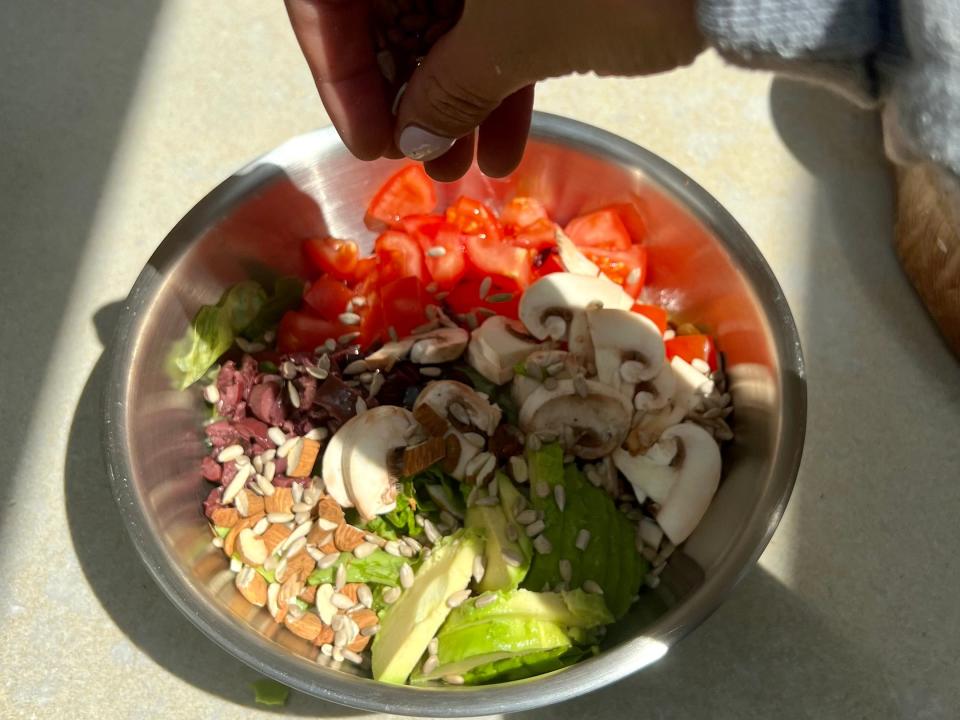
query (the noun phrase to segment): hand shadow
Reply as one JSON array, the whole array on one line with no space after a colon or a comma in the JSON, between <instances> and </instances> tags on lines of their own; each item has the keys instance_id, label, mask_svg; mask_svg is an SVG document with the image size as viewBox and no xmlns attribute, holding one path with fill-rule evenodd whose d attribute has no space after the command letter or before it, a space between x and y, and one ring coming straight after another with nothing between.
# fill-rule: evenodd
<instances>
[{"instance_id":1,"label":"hand shadow","mask_svg":"<svg viewBox=\"0 0 960 720\"><path fill-rule=\"evenodd\" d=\"M113 498L101 452L102 396L107 367L105 351L98 360L84 388L70 428L65 466L65 498L67 519L75 551L86 579L100 603L115 623L133 644L163 668L199 689L216 695L236 705L304 716L336 717L360 712L291 691L290 699L285 707L272 707L255 704L250 684L262 676L218 647L193 626L167 599L148 574L134 549ZM93 320L102 344L108 344L122 304L117 301L100 309Z\"/></svg>"}]
</instances>

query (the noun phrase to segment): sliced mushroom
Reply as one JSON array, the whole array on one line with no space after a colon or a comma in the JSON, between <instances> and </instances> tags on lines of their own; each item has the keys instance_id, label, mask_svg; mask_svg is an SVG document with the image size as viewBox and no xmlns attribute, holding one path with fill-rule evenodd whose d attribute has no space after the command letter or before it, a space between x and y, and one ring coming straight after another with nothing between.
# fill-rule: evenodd
<instances>
[{"instance_id":1,"label":"sliced mushroom","mask_svg":"<svg viewBox=\"0 0 960 720\"><path fill-rule=\"evenodd\" d=\"M670 541L676 545L682 543L693 531L706 511L718 487L721 471L721 457L719 447L713 437L701 427L693 423L685 422L667 429L662 433L661 440L676 440L678 451L672 463L665 465L644 455L633 456L619 449L613 456L614 462L637 492L638 497L649 496L661 505L655 518Z\"/></svg>"},{"instance_id":2,"label":"sliced mushroom","mask_svg":"<svg viewBox=\"0 0 960 720\"><path fill-rule=\"evenodd\" d=\"M422 404L426 404L442 417L460 421L456 414L456 410L451 411L451 406L458 406L464 410L470 424L488 435L492 435L501 419L501 410L497 406L490 403L486 397L463 383L447 380L429 382L420 393L414 405L414 409Z\"/></svg>"},{"instance_id":3,"label":"sliced mushroom","mask_svg":"<svg viewBox=\"0 0 960 720\"><path fill-rule=\"evenodd\" d=\"M415 363L422 364L428 364L449 362L455 360L461 356L466 348L469 338L467 331L460 328L451 328L443 327L423 334L412 337L413 344L410 350L410 360Z\"/></svg>"},{"instance_id":4,"label":"sliced mushroom","mask_svg":"<svg viewBox=\"0 0 960 720\"><path fill-rule=\"evenodd\" d=\"M522 407L531 394L541 386L541 383L528 376L522 375L516 375L513 380L511 387L511 395L517 407Z\"/></svg>"},{"instance_id":5,"label":"sliced mushroom","mask_svg":"<svg viewBox=\"0 0 960 720\"><path fill-rule=\"evenodd\" d=\"M556 244L560 262L568 273L597 277L601 274L599 267L587 258L572 241L561 229L557 227L556 234Z\"/></svg>"},{"instance_id":6,"label":"sliced mushroom","mask_svg":"<svg viewBox=\"0 0 960 720\"><path fill-rule=\"evenodd\" d=\"M468 363L489 380L499 385L510 381L514 374L514 366L525 359L528 355L544 345L528 334L520 323L502 316L491 316L479 327L472 331L468 356Z\"/></svg>"},{"instance_id":7,"label":"sliced mushroom","mask_svg":"<svg viewBox=\"0 0 960 720\"><path fill-rule=\"evenodd\" d=\"M349 421L341 430L352 424L344 443L342 469L345 484L351 500L363 519L368 520L395 508L396 490L395 481L390 472L390 456L395 449L405 447L412 431L418 426L411 412L402 407L385 405L373 408Z\"/></svg>"},{"instance_id":8,"label":"sliced mushroom","mask_svg":"<svg viewBox=\"0 0 960 720\"><path fill-rule=\"evenodd\" d=\"M456 456L457 459L453 469L448 473L457 480L464 480L467 475L467 468L471 461L483 450L467 440L464 434L452 427L445 438L449 439L454 437L459 445L459 452Z\"/></svg>"},{"instance_id":9,"label":"sliced mushroom","mask_svg":"<svg viewBox=\"0 0 960 720\"><path fill-rule=\"evenodd\" d=\"M629 428L632 411L629 401L620 394L604 384L591 380L586 380L586 396L578 394L575 381L563 379L552 390L542 385L531 394L521 408L519 419L521 429L528 433L557 434L567 450L577 456L586 459L595 459L607 455L621 444Z\"/></svg>"},{"instance_id":10,"label":"sliced mushroom","mask_svg":"<svg viewBox=\"0 0 960 720\"><path fill-rule=\"evenodd\" d=\"M580 325L583 313L590 307L618 308L626 310L633 306L633 299L618 286L605 278L592 277L567 273L552 273L533 283L524 293L519 304L519 318L531 334L538 339L573 340L572 345L580 341L589 342L589 333L587 327Z\"/></svg>"},{"instance_id":11,"label":"sliced mushroom","mask_svg":"<svg viewBox=\"0 0 960 720\"><path fill-rule=\"evenodd\" d=\"M322 463L322 476L327 493L343 508L353 508L353 503L348 492L343 473L343 458L345 443L352 428L356 416L342 426L329 440L324 451Z\"/></svg>"},{"instance_id":12,"label":"sliced mushroom","mask_svg":"<svg viewBox=\"0 0 960 720\"><path fill-rule=\"evenodd\" d=\"M623 389L632 395L635 383L651 380L658 375L665 364L665 348L659 328L649 319L643 315L626 310L604 308L585 312L593 343L598 379L616 389Z\"/></svg>"},{"instance_id":13,"label":"sliced mushroom","mask_svg":"<svg viewBox=\"0 0 960 720\"><path fill-rule=\"evenodd\" d=\"M638 383L635 387L634 407L637 411L644 412L663 409L671 402L676 390L676 377L671 364L664 364L659 373L651 380Z\"/></svg>"},{"instance_id":14,"label":"sliced mushroom","mask_svg":"<svg viewBox=\"0 0 960 720\"><path fill-rule=\"evenodd\" d=\"M405 358L413 346L415 339L411 337L386 343L374 352L366 356L364 359L367 365L372 369L378 369L387 371L393 368L396 363Z\"/></svg>"}]
</instances>

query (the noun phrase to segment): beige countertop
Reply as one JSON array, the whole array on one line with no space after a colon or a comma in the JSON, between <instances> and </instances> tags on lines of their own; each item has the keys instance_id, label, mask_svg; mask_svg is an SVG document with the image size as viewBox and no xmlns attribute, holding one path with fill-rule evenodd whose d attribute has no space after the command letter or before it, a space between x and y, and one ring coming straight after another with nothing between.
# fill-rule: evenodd
<instances>
[{"instance_id":1,"label":"beige countertop","mask_svg":"<svg viewBox=\"0 0 960 720\"><path fill-rule=\"evenodd\" d=\"M218 718L296 716L348 717L359 713L295 694L278 712L254 706L249 684L257 675L209 642L159 593L131 548L110 495L99 449L102 338L112 329L117 307L155 246L199 197L249 159L326 121L278 1L104 0L96 3L5 3L0 13L0 212L3 255L0 264L0 437L0 546L3 577L0 718ZM726 67L709 54L688 70L649 80L572 78L546 83L538 90L537 107L593 123L644 145L677 165L706 187L738 218L763 251L784 288L800 327L808 368L810 410L807 445L797 487L779 531L756 567L715 615L651 669L581 700L523 715L532 718L954 718L960 703L960 442L960 368L940 341L892 256L891 184L880 155L876 120L815 89Z\"/></svg>"}]
</instances>

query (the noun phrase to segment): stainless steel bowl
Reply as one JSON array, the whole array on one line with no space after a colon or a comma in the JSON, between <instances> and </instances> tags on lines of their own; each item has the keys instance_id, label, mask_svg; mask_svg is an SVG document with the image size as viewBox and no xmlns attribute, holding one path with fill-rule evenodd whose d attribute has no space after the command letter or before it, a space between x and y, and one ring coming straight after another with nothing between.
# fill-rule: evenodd
<instances>
[{"instance_id":1,"label":"stainless steel bowl","mask_svg":"<svg viewBox=\"0 0 960 720\"><path fill-rule=\"evenodd\" d=\"M536 114L525 160L508 180L490 180L474 170L462 181L440 188L441 202L452 202L461 192L496 201L518 194L536 195L559 221L611 202L633 202L647 220L651 291L679 317L708 325L724 351L735 408L735 441L725 450L724 480L710 510L681 553L674 553L658 587L609 632L601 655L547 676L486 687L428 689L390 686L370 680L352 666L338 670L316 663L311 646L273 623L266 612L250 606L236 592L222 553L211 547L208 529L198 507L208 488L200 476L202 402L197 394L170 390L163 359L201 304L215 302L230 284L251 277L264 281L301 270L300 240L315 234L357 238L369 247L374 236L362 226L363 208L374 189L397 167L393 161L359 162L350 156L330 127L293 139L237 172L204 198L167 236L141 273L129 295L113 343L105 409L105 451L118 504L133 541L161 590L212 640L259 671L305 693L357 708L413 715L460 716L517 711L562 701L603 687L657 660L712 612L757 559L776 527L790 495L800 461L806 418L806 389L800 344L787 302L763 257L734 219L710 196L677 169L642 148L596 128L555 116Z\"/></svg>"}]
</instances>

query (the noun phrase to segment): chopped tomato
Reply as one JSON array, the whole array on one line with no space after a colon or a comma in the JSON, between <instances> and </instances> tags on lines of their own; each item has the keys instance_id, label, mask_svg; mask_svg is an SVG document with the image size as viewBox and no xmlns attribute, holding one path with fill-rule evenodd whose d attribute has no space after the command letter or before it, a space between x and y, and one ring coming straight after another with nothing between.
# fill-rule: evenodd
<instances>
[{"instance_id":1,"label":"chopped tomato","mask_svg":"<svg viewBox=\"0 0 960 720\"><path fill-rule=\"evenodd\" d=\"M665 332L668 326L668 315L666 310L659 306L655 305L635 304L632 309L633 312L640 314L648 318L656 325L662 334Z\"/></svg>"},{"instance_id":2,"label":"chopped tomato","mask_svg":"<svg viewBox=\"0 0 960 720\"><path fill-rule=\"evenodd\" d=\"M532 197L518 196L509 201L500 214L500 221L508 232L515 232L521 229L526 228L542 220L549 222L550 218L541 202Z\"/></svg>"},{"instance_id":3,"label":"chopped tomato","mask_svg":"<svg viewBox=\"0 0 960 720\"><path fill-rule=\"evenodd\" d=\"M347 304L355 294L346 285L328 276L323 276L312 283L303 298L306 304L305 311L318 317L335 320L339 314L344 312Z\"/></svg>"},{"instance_id":4,"label":"chopped tomato","mask_svg":"<svg viewBox=\"0 0 960 720\"><path fill-rule=\"evenodd\" d=\"M329 274L340 280L350 280L357 265L359 252L357 244L352 241L328 237L326 238L312 238L304 241L304 251L309 262L318 272Z\"/></svg>"},{"instance_id":5,"label":"chopped tomato","mask_svg":"<svg viewBox=\"0 0 960 720\"><path fill-rule=\"evenodd\" d=\"M448 208L446 212L447 221L457 226L464 235L483 236L487 239L499 241L503 235L502 228L494 213L483 203L465 196L461 196L454 205Z\"/></svg>"},{"instance_id":6,"label":"chopped tomato","mask_svg":"<svg viewBox=\"0 0 960 720\"><path fill-rule=\"evenodd\" d=\"M623 286L625 291L636 299L645 283L647 259L645 247L633 245L626 250L616 250L591 247L581 248L585 256L597 265L604 274L612 280Z\"/></svg>"},{"instance_id":7,"label":"chopped tomato","mask_svg":"<svg viewBox=\"0 0 960 720\"><path fill-rule=\"evenodd\" d=\"M336 322L295 311L288 311L282 318L279 325L277 335L278 349L282 352L311 351L315 348L324 344L326 340L331 338L336 341L340 336L349 331L348 327Z\"/></svg>"},{"instance_id":8,"label":"chopped tomato","mask_svg":"<svg viewBox=\"0 0 960 720\"><path fill-rule=\"evenodd\" d=\"M417 277L407 276L389 282L382 287L380 296L383 312L383 321L388 332L392 327L398 338L406 337L416 328L427 322L425 308L430 302L430 298L423 285Z\"/></svg>"},{"instance_id":9,"label":"chopped tomato","mask_svg":"<svg viewBox=\"0 0 960 720\"><path fill-rule=\"evenodd\" d=\"M436 205L437 199L433 184L419 163L404 168L389 178L374 196L367 209L367 225L377 228L385 225L395 228L401 228L401 219L409 215L430 213Z\"/></svg>"},{"instance_id":10,"label":"chopped tomato","mask_svg":"<svg viewBox=\"0 0 960 720\"><path fill-rule=\"evenodd\" d=\"M353 272L353 276L352 280L357 283L361 283L372 274L377 272L378 264L378 260L376 255L364 257L359 259Z\"/></svg>"},{"instance_id":11,"label":"chopped tomato","mask_svg":"<svg viewBox=\"0 0 960 720\"><path fill-rule=\"evenodd\" d=\"M468 235L465 239L466 251L471 264L476 270L478 275L502 278L506 280L505 286L509 289L522 289L527 287L532 280L531 263L532 250L508 245L500 240L480 235Z\"/></svg>"},{"instance_id":12,"label":"chopped tomato","mask_svg":"<svg viewBox=\"0 0 960 720\"><path fill-rule=\"evenodd\" d=\"M666 355L669 360L677 355L688 362L698 359L707 362L712 370L717 370L718 364L716 349L712 340L708 335L697 334L677 336L665 342Z\"/></svg>"},{"instance_id":13,"label":"chopped tomato","mask_svg":"<svg viewBox=\"0 0 960 720\"><path fill-rule=\"evenodd\" d=\"M418 243L424 254L424 261L431 279L443 290L451 289L464 275L466 271L465 251L460 231L441 217L431 216L415 216L404 221L409 233Z\"/></svg>"},{"instance_id":14,"label":"chopped tomato","mask_svg":"<svg viewBox=\"0 0 960 720\"><path fill-rule=\"evenodd\" d=\"M381 283L387 283L400 278L413 277L422 281L425 277L422 252L419 245L406 233L395 231L387 231L378 237L375 244L375 252L379 262L379 272Z\"/></svg>"},{"instance_id":15,"label":"chopped tomato","mask_svg":"<svg viewBox=\"0 0 960 720\"><path fill-rule=\"evenodd\" d=\"M521 293L514 288L513 290L494 281L484 300L480 296L481 279L467 277L454 287L444 301L448 308L455 314L464 315L473 312L478 322L482 323L485 318L483 312L475 312L479 309L483 308L494 314L501 315L514 319L518 319L518 310Z\"/></svg>"},{"instance_id":16,"label":"chopped tomato","mask_svg":"<svg viewBox=\"0 0 960 720\"><path fill-rule=\"evenodd\" d=\"M510 242L519 247L528 248L539 250L548 247L552 247L556 245L556 227L553 222L547 219L541 219L531 225L516 231L516 235L510 236Z\"/></svg>"},{"instance_id":17,"label":"chopped tomato","mask_svg":"<svg viewBox=\"0 0 960 720\"><path fill-rule=\"evenodd\" d=\"M532 266L532 271L534 278L538 279L546 275L557 272L563 272L564 268L556 252L546 250L542 250L535 254Z\"/></svg>"},{"instance_id":18,"label":"chopped tomato","mask_svg":"<svg viewBox=\"0 0 960 720\"><path fill-rule=\"evenodd\" d=\"M575 218L568 223L565 229L566 234L582 249L589 247L597 247L610 249L627 250L632 244L630 234L616 211L610 207Z\"/></svg>"}]
</instances>

